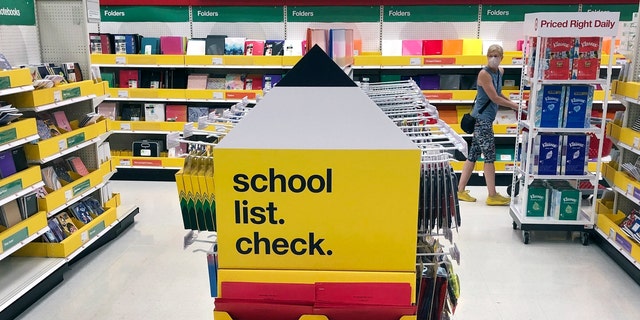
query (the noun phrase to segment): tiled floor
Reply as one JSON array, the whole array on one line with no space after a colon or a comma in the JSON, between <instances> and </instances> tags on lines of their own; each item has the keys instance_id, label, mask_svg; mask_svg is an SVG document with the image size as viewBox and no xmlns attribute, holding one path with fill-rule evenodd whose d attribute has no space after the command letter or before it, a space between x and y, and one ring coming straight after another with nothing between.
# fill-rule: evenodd
<instances>
[{"instance_id":1,"label":"tiled floor","mask_svg":"<svg viewBox=\"0 0 640 320\"><path fill-rule=\"evenodd\" d=\"M484 205L485 188L470 188L479 201L475 203L462 203L462 227L456 237L462 256L461 265L456 268L460 277L462 295L455 320L510 319L591 319L634 320L640 318L640 287L634 282L596 245L582 246L578 238L573 239L566 233L535 233L529 245L525 246L518 231L513 231L507 207L488 207ZM182 228L175 188L173 183L125 182L113 182L113 189L122 193L124 203L138 203L141 212L136 218L136 223L120 237L74 265L65 275L65 281L21 316L23 320L80 318L87 319L169 319L211 320L214 300L210 298L205 254L194 249L207 249L208 243L198 243L183 251L183 237L186 233Z\"/></svg>"}]
</instances>

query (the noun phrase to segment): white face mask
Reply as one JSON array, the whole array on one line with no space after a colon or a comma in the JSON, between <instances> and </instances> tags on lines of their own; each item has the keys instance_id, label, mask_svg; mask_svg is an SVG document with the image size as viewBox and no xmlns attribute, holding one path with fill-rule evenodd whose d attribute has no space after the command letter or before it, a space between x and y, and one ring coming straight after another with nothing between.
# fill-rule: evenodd
<instances>
[{"instance_id":1,"label":"white face mask","mask_svg":"<svg viewBox=\"0 0 640 320\"><path fill-rule=\"evenodd\" d=\"M498 68L499 64L500 66L501 59L498 57L491 57L490 59L489 57L488 63L489 67L494 68Z\"/></svg>"}]
</instances>

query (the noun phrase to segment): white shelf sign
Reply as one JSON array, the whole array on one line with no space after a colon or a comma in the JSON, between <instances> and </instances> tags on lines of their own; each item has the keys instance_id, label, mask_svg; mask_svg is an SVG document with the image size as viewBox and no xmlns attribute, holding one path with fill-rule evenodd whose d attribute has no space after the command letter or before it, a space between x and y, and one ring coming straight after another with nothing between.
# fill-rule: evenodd
<instances>
[{"instance_id":1,"label":"white shelf sign","mask_svg":"<svg viewBox=\"0 0 640 320\"><path fill-rule=\"evenodd\" d=\"M81 234L81 239L82 243L84 243L88 241L89 239L88 231L86 231Z\"/></svg>"},{"instance_id":2,"label":"white shelf sign","mask_svg":"<svg viewBox=\"0 0 640 320\"><path fill-rule=\"evenodd\" d=\"M118 90L118 97L121 98L128 98L129 96L129 92L126 90Z\"/></svg>"},{"instance_id":3,"label":"white shelf sign","mask_svg":"<svg viewBox=\"0 0 640 320\"><path fill-rule=\"evenodd\" d=\"M131 161L128 159L120 159L119 164L119 166L131 166Z\"/></svg>"},{"instance_id":4,"label":"white shelf sign","mask_svg":"<svg viewBox=\"0 0 640 320\"><path fill-rule=\"evenodd\" d=\"M62 101L62 94L61 90L58 90L53 92L54 100L56 102L58 102Z\"/></svg>"},{"instance_id":5,"label":"white shelf sign","mask_svg":"<svg viewBox=\"0 0 640 320\"><path fill-rule=\"evenodd\" d=\"M121 123L120 128L122 130L127 130L127 131L131 130L131 124L129 123Z\"/></svg>"},{"instance_id":6,"label":"white shelf sign","mask_svg":"<svg viewBox=\"0 0 640 320\"><path fill-rule=\"evenodd\" d=\"M640 146L640 137L634 137L633 144L633 148L638 149Z\"/></svg>"},{"instance_id":7,"label":"white shelf sign","mask_svg":"<svg viewBox=\"0 0 640 320\"><path fill-rule=\"evenodd\" d=\"M422 59L420 58L410 58L410 65L414 66L417 65L421 65L422 63Z\"/></svg>"},{"instance_id":8,"label":"white shelf sign","mask_svg":"<svg viewBox=\"0 0 640 320\"><path fill-rule=\"evenodd\" d=\"M59 148L59 151L65 150L67 148L66 139L61 139L63 140L59 140L58 144Z\"/></svg>"},{"instance_id":9,"label":"white shelf sign","mask_svg":"<svg viewBox=\"0 0 640 320\"><path fill-rule=\"evenodd\" d=\"M576 37L586 36L612 37L617 36L620 12L577 12L573 13L565 12L546 12L544 13L535 13L525 14L524 30L526 35L545 37L561 37L569 35Z\"/></svg>"},{"instance_id":10,"label":"white shelf sign","mask_svg":"<svg viewBox=\"0 0 640 320\"><path fill-rule=\"evenodd\" d=\"M523 65L523 58L514 58L516 57L512 58L512 65Z\"/></svg>"},{"instance_id":11,"label":"white shelf sign","mask_svg":"<svg viewBox=\"0 0 640 320\"><path fill-rule=\"evenodd\" d=\"M216 57L212 58L212 64L215 65L222 65L223 63L223 59L219 57Z\"/></svg>"},{"instance_id":12,"label":"white shelf sign","mask_svg":"<svg viewBox=\"0 0 640 320\"><path fill-rule=\"evenodd\" d=\"M627 195L631 195L632 197L633 193L634 188L632 184L628 184L626 192Z\"/></svg>"},{"instance_id":13,"label":"white shelf sign","mask_svg":"<svg viewBox=\"0 0 640 320\"><path fill-rule=\"evenodd\" d=\"M213 99L224 99L224 95L223 92L213 92Z\"/></svg>"},{"instance_id":14,"label":"white shelf sign","mask_svg":"<svg viewBox=\"0 0 640 320\"><path fill-rule=\"evenodd\" d=\"M73 194L72 190L67 190L69 191L65 191L65 193L64 193L66 201L68 201L72 199L73 195Z\"/></svg>"},{"instance_id":15,"label":"white shelf sign","mask_svg":"<svg viewBox=\"0 0 640 320\"><path fill-rule=\"evenodd\" d=\"M122 56L116 56L115 60L116 64L123 64L121 65L127 64L127 60L126 57Z\"/></svg>"}]
</instances>

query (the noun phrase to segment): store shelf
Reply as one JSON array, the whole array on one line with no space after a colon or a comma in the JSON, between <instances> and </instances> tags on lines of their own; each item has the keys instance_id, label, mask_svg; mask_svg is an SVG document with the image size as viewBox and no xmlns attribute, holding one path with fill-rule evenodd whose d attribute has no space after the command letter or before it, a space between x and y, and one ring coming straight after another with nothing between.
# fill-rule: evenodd
<instances>
[{"instance_id":1,"label":"store shelf","mask_svg":"<svg viewBox=\"0 0 640 320\"><path fill-rule=\"evenodd\" d=\"M44 198L38 199L39 208L48 212L48 216L50 217L65 209L70 205L78 201L104 185L113 174L111 161L107 161L98 168L87 175L79 178L71 183L65 185L61 188L57 190L49 192Z\"/></svg>"},{"instance_id":2,"label":"store shelf","mask_svg":"<svg viewBox=\"0 0 640 320\"><path fill-rule=\"evenodd\" d=\"M576 230L582 230L593 224L589 218L591 215L585 208L581 208L577 220L559 220L549 216L539 217L528 217L524 215L518 203L512 203L510 206L510 215L518 224L522 230L538 230L537 226L543 227L542 230L549 230L548 226L555 226L559 230L565 230L569 231L573 228L577 228Z\"/></svg>"},{"instance_id":3,"label":"store shelf","mask_svg":"<svg viewBox=\"0 0 640 320\"><path fill-rule=\"evenodd\" d=\"M129 101L152 102L222 102L233 103L241 101L245 97L252 103L256 103L257 97L263 94L263 90L208 90L186 89L157 89L135 88L111 88L107 90L111 98L105 99L109 101Z\"/></svg>"},{"instance_id":4,"label":"store shelf","mask_svg":"<svg viewBox=\"0 0 640 320\"><path fill-rule=\"evenodd\" d=\"M67 263L65 259L30 257L8 257L0 262L0 274L3 274L0 278L0 311L5 309L21 297L29 292L29 291Z\"/></svg>"},{"instance_id":5,"label":"store shelf","mask_svg":"<svg viewBox=\"0 0 640 320\"><path fill-rule=\"evenodd\" d=\"M142 157L120 156L113 156L112 160L116 167L117 168L147 169L165 169L178 170L183 168L184 164L184 158L151 157Z\"/></svg>"},{"instance_id":6,"label":"store shelf","mask_svg":"<svg viewBox=\"0 0 640 320\"><path fill-rule=\"evenodd\" d=\"M595 174L577 175L544 175L532 174L525 172L519 167L517 168L518 173L522 175L527 175L530 179L539 180L590 180L594 181L598 179L598 178Z\"/></svg>"},{"instance_id":7,"label":"store shelf","mask_svg":"<svg viewBox=\"0 0 640 320\"><path fill-rule=\"evenodd\" d=\"M45 233L49 228L47 224L47 217L45 211L41 211L22 221L10 228L0 232L0 260L4 259L16 251Z\"/></svg>"},{"instance_id":8,"label":"store shelf","mask_svg":"<svg viewBox=\"0 0 640 320\"><path fill-rule=\"evenodd\" d=\"M106 121L99 121L97 123L81 128L44 140L37 142L39 143L25 145L25 151L27 158L30 163L45 163L100 141L100 136L107 132L107 128Z\"/></svg>"},{"instance_id":9,"label":"store shelf","mask_svg":"<svg viewBox=\"0 0 640 320\"><path fill-rule=\"evenodd\" d=\"M611 92L613 92L616 99L621 100L627 101L639 104L640 96L640 82L624 82L616 80L612 81Z\"/></svg>"},{"instance_id":10,"label":"store shelf","mask_svg":"<svg viewBox=\"0 0 640 320\"><path fill-rule=\"evenodd\" d=\"M0 206L1 206L17 198L27 194L44 185L39 166L34 166L0 180Z\"/></svg>"},{"instance_id":11,"label":"store shelf","mask_svg":"<svg viewBox=\"0 0 640 320\"><path fill-rule=\"evenodd\" d=\"M618 250L632 263L638 268L640 268L640 245L632 239L627 236L618 225L625 216L624 212L616 214L599 214L597 218L597 229L606 240Z\"/></svg>"},{"instance_id":12,"label":"store shelf","mask_svg":"<svg viewBox=\"0 0 640 320\"><path fill-rule=\"evenodd\" d=\"M95 84L91 79L84 81L60 85L52 88L42 89L17 94L5 97L8 102L12 103L14 107L21 109L33 111L40 111L54 108L95 98L95 97L105 95L105 88L104 83L99 83Z\"/></svg>"},{"instance_id":13,"label":"store shelf","mask_svg":"<svg viewBox=\"0 0 640 320\"><path fill-rule=\"evenodd\" d=\"M165 67L167 68L186 67L185 62L185 55L152 55L130 54L126 55L112 54L91 54L91 64L95 66L104 67L111 67L144 68L144 67L151 68Z\"/></svg>"},{"instance_id":14,"label":"store shelf","mask_svg":"<svg viewBox=\"0 0 640 320\"><path fill-rule=\"evenodd\" d=\"M184 130L184 127L187 122L157 122L135 121L121 121L107 120L107 130L114 133L139 134L164 134L172 132L180 132Z\"/></svg>"},{"instance_id":15,"label":"store shelf","mask_svg":"<svg viewBox=\"0 0 640 320\"><path fill-rule=\"evenodd\" d=\"M24 69L19 69L0 71L0 96L9 95L22 92L35 90L32 84L32 79L29 68L22 68Z\"/></svg>"},{"instance_id":16,"label":"store shelf","mask_svg":"<svg viewBox=\"0 0 640 320\"><path fill-rule=\"evenodd\" d=\"M533 126L527 121L522 121L522 127L527 128L530 132L537 133L545 133L568 134L578 134L593 133L595 134L601 132L602 128L594 126L587 128L561 128L543 127L539 127Z\"/></svg>"},{"instance_id":17,"label":"store shelf","mask_svg":"<svg viewBox=\"0 0 640 320\"><path fill-rule=\"evenodd\" d=\"M39 139L35 118L27 118L12 123L5 126L0 127L0 151L7 150L27 143Z\"/></svg>"},{"instance_id":18,"label":"store shelf","mask_svg":"<svg viewBox=\"0 0 640 320\"><path fill-rule=\"evenodd\" d=\"M91 222L84 224L78 220L72 218L75 225L78 226L78 230L70 235L62 241L58 243L33 242L26 245L20 250L15 253L18 256L26 256L49 257L73 259L77 255L84 249L91 245L92 241L109 230L107 228L116 222L116 208L108 208L105 212L98 216L93 218Z\"/></svg>"},{"instance_id":19,"label":"store shelf","mask_svg":"<svg viewBox=\"0 0 640 320\"><path fill-rule=\"evenodd\" d=\"M89 100L92 100L97 97L94 93L89 95L65 100L45 105L34 107L20 108L20 110L29 111L39 112L58 108L64 106L73 104Z\"/></svg>"},{"instance_id":20,"label":"store shelf","mask_svg":"<svg viewBox=\"0 0 640 320\"><path fill-rule=\"evenodd\" d=\"M26 85L28 86L23 86L5 89L0 90L0 97L19 93L32 91L36 89L31 85Z\"/></svg>"}]
</instances>

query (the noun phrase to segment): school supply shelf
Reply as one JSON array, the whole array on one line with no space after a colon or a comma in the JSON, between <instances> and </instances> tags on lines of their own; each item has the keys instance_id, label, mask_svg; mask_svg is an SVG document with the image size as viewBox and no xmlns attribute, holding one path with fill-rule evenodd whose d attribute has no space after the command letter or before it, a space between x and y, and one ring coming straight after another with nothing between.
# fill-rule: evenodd
<instances>
[{"instance_id":1,"label":"school supply shelf","mask_svg":"<svg viewBox=\"0 0 640 320\"><path fill-rule=\"evenodd\" d=\"M521 229L524 243L530 243L530 230L557 230L580 231L582 244L588 245L589 235L596 222L596 201L590 206L581 205L583 193L580 189L580 181L588 181L593 189L584 191L586 195L597 196L599 175L590 174L588 169L590 133L597 137L596 172L600 172L608 98L604 96L601 117L597 119L595 127L591 122L591 106L594 100L593 85L601 85L607 93L611 80L613 56L609 56L606 79L599 79L601 58L600 56L602 37L611 37L614 42L617 30L608 26L617 25L619 13L545 13L525 15L525 41L524 66L522 72L522 83L527 83L531 86L529 99L526 121L521 116L524 109L521 102L518 115L522 144L516 141L516 153L521 160L519 165L514 169L510 210L514 229ZM579 28L574 24L558 28L549 27L556 21L586 21L586 28ZM606 28L602 26L601 20L609 23Z\"/></svg>"}]
</instances>

